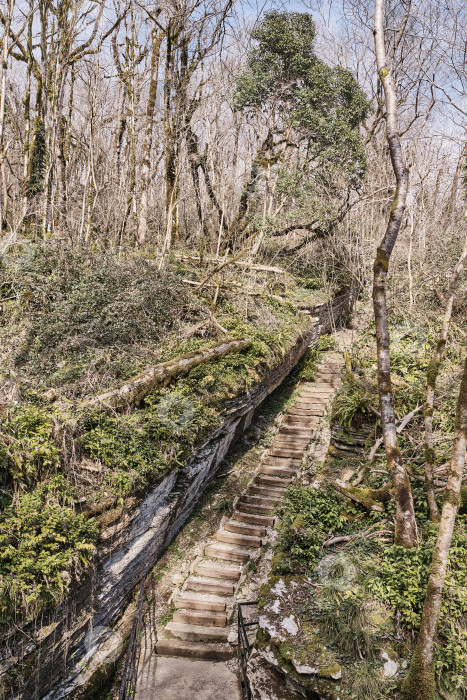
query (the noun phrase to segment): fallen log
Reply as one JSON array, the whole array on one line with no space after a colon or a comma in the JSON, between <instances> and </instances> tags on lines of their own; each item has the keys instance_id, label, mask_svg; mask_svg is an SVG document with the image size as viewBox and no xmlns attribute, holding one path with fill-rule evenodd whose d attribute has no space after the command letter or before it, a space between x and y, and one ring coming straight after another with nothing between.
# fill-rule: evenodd
<instances>
[{"instance_id":1,"label":"fallen log","mask_svg":"<svg viewBox=\"0 0 467 700\"><path fill-rule=\"evenodd\" d=\"M221 263L227 265L232 264L237 266L251 269L257 271L269 272L279 274L286 274L286 271L275 266L251 263L247 261L243 261L232 259L223 260L223 259L208 258L204 257L202 262L217 264ZM187 260L195 262L198 262L202 259L198 256L194 256L179 254L175 255L178 259Z\"/></svg>"},{"instance_id":2,"label":"fallen log","mask_svg":"<svg viewBox=\"0 0 467 700\"><path fill-rule=\"evenodd\" d=\"M151 367L142 373L131 379L117 389L105 392L82 403L82 407L100 406L115 409L137 404L151 391L158 387L164 386L180 374L188 372L192 368L198 365L224 356L230 353L243 351L252 345L252 339L247 337L241 339L229 340L210 348L202 348L166 362Z\"/></svg>"}]
</instances>

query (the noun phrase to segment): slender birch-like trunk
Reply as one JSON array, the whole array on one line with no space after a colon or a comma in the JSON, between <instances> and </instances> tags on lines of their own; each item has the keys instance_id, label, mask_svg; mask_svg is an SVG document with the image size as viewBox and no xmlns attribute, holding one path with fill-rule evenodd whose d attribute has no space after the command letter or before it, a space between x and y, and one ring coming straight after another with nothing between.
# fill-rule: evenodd
<instances>
[{"instance_id":1,"label":"slender birch-like trunk","mask_svg":"<svg viewBox=\"0 0 467 700\"><path fill-rule=\"evenodd\" d=\"M3 167L3 161L5 156L4 149L4 127L5 115L6 93L6 78L8 66L8 59L10 51L10 39L9 35L12 18L14 4L13 0L8 0L4 26L4 34L2 42L2 46L0 82L0 165L2 172L2 185L0 199L0 235L1 237L3 226L3 221L7 204L4 192L5 179Z\"/></svg>"},{"instance_id":2,"label":"slender birch-like trunk","mask_svg":"<svg viewBox=\"0 0 467 700\"><path fill-rule=\"evenodd\" d=\"M144 245L147 235L148 206L152 142L154 113L157 94L159 63L161 45L163 37L163 33L157 31L157 25L153 21L152 34L152 48L149 93L146 114L146 122L142 156L141 179L141 188L140 205L137 235L137 242L140 246ZM160 15L161 9L155 11L156 16Z\"/></svg>"},{"instance_id":3,"label":"slender birch-like trunk","mask_svg":"<svg viewBox=\"0 0 467 700\"><path fill-rule=\"evenodd\" d=\"M396 544L407 547L414 547L417 543L417 532L413 500L409 479L398 445L396 429L390 368L390 346L386 292L389 261L400 230L406 205L409 181L409 172L405 163L398 131L397 96L392 70L387 61L384 33L385 0L376 0L374 31L378 76L383 85L386 105L386 122L387 138L392 165L396 180L396 189L389 219L384 237L378 249L374 265L373 290L373 302L375 321L377 349L378 385L383 436L388 468L394 486L396 506L396 521L395 540Z\"/></svg>"},{"instance_id":4,"label":"slender birch-like trunk","mask_svg":"<svg viewBox=\"0 0 467 700\"><path fill-rule=\"evenodd\" d=\"M441 610L443 588L447 569L450 548L460 501L460 493L465 464L465 458L467 446L467 357L466 359L457 405L454 439L449 475L444 495L444 500L438 534L431 565L420 630L410 667L403 688L403 696L409 700L432 700L435 696L434 652L434 646Z\"/></svg>"},{"instance_id":5,"label":"slender birch-like trunk","mask_svg":"<svg viewBox=\"0 0 467 700\"><path fill-rule=\"evenodd\" d=\"M433 480L435 459L435 453L433 445L433 424L434 402L437 380L445 353L455 297L459 277L462 273L467 255L467 234L466 236L462 252L451 276L448 293L446 299L442 327L433 358L427 369L427 394L424 419L425 429L425 442L424 446L425 456L425 485L430 514L430 519L434 522L438 522L440 517L435 497Z\"/></svg>"}]
</instances>

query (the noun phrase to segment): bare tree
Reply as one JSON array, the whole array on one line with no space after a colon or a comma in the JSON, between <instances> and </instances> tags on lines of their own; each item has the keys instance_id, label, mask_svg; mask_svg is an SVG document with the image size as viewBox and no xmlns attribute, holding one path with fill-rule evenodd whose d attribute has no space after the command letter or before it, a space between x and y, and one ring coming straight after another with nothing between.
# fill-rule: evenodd
<instances>
[{"instance_id":1,"label":"bare tree","mask_svg":"<svg viewBox=\"0 0 467 700\"><path fill-rule=\"evenodd\" d=\"M409 172L403 156L399 133L397 110L397 95L391 67L387 61L384 33L385 0L375 0L375 26L374 30L378 75L382 83L385 95L387 138L392 165L396 181L396 188L389 219L384 237L378 249L374 265L373 292L373 301L376 331L378 372L378 384L383 435L389 472L394 483L396 506L396 528L395 539L396 543L406 547L414 547L417 542L417 531L413 500L409 479L398 447L390 367L390 347L386 290L389 261L400 230L405 210L409 180ZM400 34L402 38L410 9L409 0Z\"/></svg>"}]
</instances>

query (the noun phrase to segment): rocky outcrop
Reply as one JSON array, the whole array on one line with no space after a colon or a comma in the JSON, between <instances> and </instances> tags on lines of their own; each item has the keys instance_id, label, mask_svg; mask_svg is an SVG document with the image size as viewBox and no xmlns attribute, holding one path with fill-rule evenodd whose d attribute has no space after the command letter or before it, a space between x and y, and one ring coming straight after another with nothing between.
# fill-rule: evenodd
<instances>
[{"instance_id":1,"label":"rocky outcrop","mask_svg":"<svg viewBox=\"0 0 467 700\"><path fill-rule=\"evenodd\" d=\"M183 469L167 474L154 484L144 499L134 503L130 511L116 511L106 515L107 521L101 532L101 541L94 568L83 583L70 594L59 608L47 618L43 617L19 631L12 630L2 639L1 677L3 697L32 700L42 698L53 700L66 697L81 698L94 697L100 667L119 656L112 629L119 620L131 593L141 580L147 568L152 567L183 525L211 481L230 446L250 422L256 409L263 401L284 379L302 356L308 346L315 344L322 333L331 331L342 316L349 312L353 301L351 293L335 298L332 304L310 309L310 328L294 344L277 367L267 372L251 392L231 400L226 406L222 416L222 423L194 451L192 457ZM96 674L88 673L91 667L96 667Z\"/></svg>"}]
</instances>

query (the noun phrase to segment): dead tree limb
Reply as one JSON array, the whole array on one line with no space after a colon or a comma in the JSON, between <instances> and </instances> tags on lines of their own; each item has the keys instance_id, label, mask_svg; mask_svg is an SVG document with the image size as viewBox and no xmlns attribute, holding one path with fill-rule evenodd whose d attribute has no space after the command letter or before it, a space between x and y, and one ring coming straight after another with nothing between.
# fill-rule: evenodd
<instances>
[{"instance_id":1,"label":"dead tree limb","mask_svg":"<svg viewBox=\"0 0 467 700\"><path fill-rule=\"evenodd\" d=\"M211 348L202 348L166 362L153 366L137 376L129 380L120 388L103 393L86 401L81 406L86 407L98 406L116 409L124 408L129 405L136 405L150 392L156 388L164 386L179 375L187 372L192 368L198 365L224 356L231 353L243 351L252 345L252 341L249 337L224 342Z\"/></svg>"}]
</instances>

